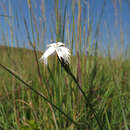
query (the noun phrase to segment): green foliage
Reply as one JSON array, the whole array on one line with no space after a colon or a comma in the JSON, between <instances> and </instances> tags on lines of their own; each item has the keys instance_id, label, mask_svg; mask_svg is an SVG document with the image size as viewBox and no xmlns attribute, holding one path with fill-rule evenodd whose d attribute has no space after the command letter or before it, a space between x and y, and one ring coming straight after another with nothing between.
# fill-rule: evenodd
<instances>
[{"instance_id":1,"label":"green foliage","mask_svg":"<svg viewBox=\"0 0 130 130\"><path fill-rule=\"evenodd\" d=\"M35 120L29 120L28 123L28 125L21 125L21 130L40 130L39 126L36 124Z\"/></svg>"},{"instance_id":2,"label":"green foliage","mask_svg":"<svg viewBox=\"0 0 130 130\"><path fill-rule=\"evenodd\" d=\"M84 63L82 67L85 71L81 71L82 81L82 87L98 116L98 120L106 127L110 129L128 128L129 116L129 107L130 105L128 100L129 92L129 86L128 88L130 82L128 68L130 63L126 61L112 60L110 61L105 58L101 58L97 57L95 62L95 57L86 57L86 68ZM3 59L1 62L17 72L21 77L35 89L43 94L63 111L67 114L74 120L78 122L83 128L86 127L92 129L98 129L98 126L92 112L89 108L89 106L85 106L85 102L84 98L80 92L77 88L76 85L72 79L64 70L60 65L56 65L57 61L53 61L49 58L50 67L48 68L40 64L40 69L42 77L43 82L43 86L41 86L38 77L35 60L33 60L34 55L32 51L21 49L20 52L24 54L19 56L19 50L15 48L7 48L3 50L1 46L0 52L7 60ZM68 128L66 129L76 128L74 124L63 116L62 114L48 104L41 98L36 94L27 89L17 80L2 69L0 74L1 88L1 94L0 101L1 99L0 112L0 118L2 122L4 128L15 128L28 129L32 130L45 128L48 129L56 129ZM76 57L72 56L71 70L75 74L75 69L76 65L75 62ZM14 62L19 61L20 56L23 60L21 65L21 62L17 62L17 70L13 65ZM10 59L7 55L8 50L12 50L10 53ZM81 58L82 59L81 63L83 63L86 56ZM55 69L50 65L55 63ZM13 62L11 61L11 57L15 57ZM17 53L17 56L13 55ZM96 67L94 66L96 61ZM87 68L89 70L87 73Z\"/></svg>"}]
</instances>

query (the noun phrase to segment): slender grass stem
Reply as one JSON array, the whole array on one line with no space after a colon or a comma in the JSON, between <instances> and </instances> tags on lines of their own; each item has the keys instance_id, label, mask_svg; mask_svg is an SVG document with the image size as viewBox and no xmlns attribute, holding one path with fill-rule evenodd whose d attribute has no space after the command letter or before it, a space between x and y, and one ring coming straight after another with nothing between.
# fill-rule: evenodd
<instances>
[{"instance_id":1,"label":"slender grass stem","mask_svg":"<svg viewBox=\"0 0 130 130\"><path fill-rule=\"evenodd\" d=\"M40 71L40 67L39 66L37 54L36 49L34 44L36 43L33 44L31 41L30 35L28 29L26 19L24 17L24 22L27 35L28 40L30 44L33 49L34 54L37 67L37 70L40 83L41 87L43 85L42 81L42 77ZM31 24L32 24L32 23L31 22Z\"/></svg>"}]
</instances>

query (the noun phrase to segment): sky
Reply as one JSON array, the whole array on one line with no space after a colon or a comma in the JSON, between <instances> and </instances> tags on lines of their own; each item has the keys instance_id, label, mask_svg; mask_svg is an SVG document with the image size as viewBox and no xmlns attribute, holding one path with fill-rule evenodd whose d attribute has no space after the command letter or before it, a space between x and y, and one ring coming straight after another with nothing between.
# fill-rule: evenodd
<instances>
[{"instance_id":1,"label":"sky","mask_svg":"<svg viewBox=\"0 0 130 130\"><path fill-rule=\"evenodd\" d=\"M0 45L5 44L10 46L29 47L27 35L24 22L24 17L26 20L27 24L30 35L31 41L39 41L37 44L40 44L39 48L45 49L45 44L47 44L53 41L56 42L56 34L55 30L56 26L55 7L55 0L31 0L33 9L33 13L35 22L33 22L33 28L37 27L37 31L35 28L34 31L34 40L33 38L31 26L31 20L29 12L28 4L28 0L0 0ZM107 47L109 43L110 44L115 44L113 43L117 42L119 47L121 43L120 34L120 28L122 28L124 44L126 49L129 43L130 45L130 4L129 0L122 0L122 4L121 5L118 1L120 0L115 0L117 2L114 6L113 2L114 0L106 0L106 2L104 8L103 7L104 1L105 0L81 0L81 32L83 32L84 26L87 30L88 20L88 14L90 15L89 16L92 21L92 39L96 38L95 37L96 26L99 21L100 23L100 31L98 39L102 47ZM63 19L64 13L65 5L67 5L66 21L65 22L66 28L69 27L69 36L65 33L64 38L65 42L73 42L67 38L72 36L72 34L73 14L72 13L72 0L60 0L59 9L62 13L61 14ZM74 12L75 16L75 31L77 34L78 4L78 0L75 0L76 3ZM6 17L2 15L7 15L12 17ZM101 12L103 8L103 10L103 14L101 16ZM86 31L86 36L87 38L87 31ZM38 40L37 36L39 36L39 40ZM89 9L88 6L88 2L89 4ZM84 39L81 41L84 42ZM65 32L67 32L67 28L66 30Z\"/></svg>"}]
</instances>

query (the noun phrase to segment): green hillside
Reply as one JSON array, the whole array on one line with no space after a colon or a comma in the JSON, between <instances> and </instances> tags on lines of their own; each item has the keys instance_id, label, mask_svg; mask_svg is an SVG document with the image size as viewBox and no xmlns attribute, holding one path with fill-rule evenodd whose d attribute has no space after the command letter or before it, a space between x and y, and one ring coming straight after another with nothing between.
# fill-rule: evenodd
<instances>
[{"instance_id":1,"label":"green hillside","mask_svg":"<svg viewBox=\"0 0 130 130\"><path fill-rule=\"evenodd\" d=\"M113 60L109 57L102 58L100 57L85 56L81 55L78 61L76 56L71 56L71 62L70 67L73 74L74 74L92 106L98 118L97 120L102 124L103 129L123 129L128 126L129 128L130 118L129 120L130 104L129 100L130 90L130 60ZM98 129L97 121L95 119L94 114L89 105L90 104L86 104L83 96L80 92L71 76L63 69L55 56L49 57L49 68L38 62L40 67L40 78L38 71L38 66L35 57L34 52L31 50L19 48L13 48L2 46L0 48L0 63L4 65L9 68L18 75L36 90L45 96L58 107L67 114L71 118L79 124L83 129L87 128L94 129ZM55 129L57 128L62 129L75 129L78 127L65 117L57 110L40 97L25 86L13 76L0 67L0 109L0 127L4 129L21 129L26 130ZM41 52L37 52L38 59L41 55ZM42 82L39 81L41 77ZM80 65L79 67L78 62Z\"/></svg>"}]
</instances>

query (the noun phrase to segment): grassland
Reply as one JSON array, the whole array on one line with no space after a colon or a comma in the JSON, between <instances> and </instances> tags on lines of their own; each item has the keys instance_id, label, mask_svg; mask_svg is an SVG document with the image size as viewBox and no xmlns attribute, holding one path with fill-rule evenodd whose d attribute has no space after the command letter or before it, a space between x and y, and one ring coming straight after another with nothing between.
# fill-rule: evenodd
<instances>
[{"instance_id":1,"label":"grassland","mask_svg":"<svg viewBox=\"0 0 130 130\"><path fill-rule=\"evenodd\" d=\"M129 74L130 66L130 62L127 60L124 61L112 60L105 58L96 58L96 64L94 57L80 56L81 67L78 74L77 72L77 58L73 56L71 59L71 69L74 74L78 77L80 73L80 84L82 88L87 96L93 107L98 116L98 120L108 129L124 129L129 123L129 111L130 105L129 98L130 92L129 88L130 84ZM60 65L54 56L49 61L51 65L49 70L42 64L40 64L40 71L42 78L42 86L39 81L39 76L37 70L37 65L35 61L35 57L33 51L25 49L10 48L6 47L1 47L0 50L1 62L12 70L16 72L25 81L59 107L63 111L69 115L72 119L89 129L99 129L97 123L89 106L86 106L84 98L77 88L75 83L69 75L65 71ZM0 77L1 87L0 98L1 102L0 109L0 123L1 129L64 129L75 129L76 127L73 123L65 118L61 113L46 102L39 96L28 89L11 75L1 68L0 71ZM39 57L42 52L37 52Z\"/></svg>"},{"instance_id":2,"label":"grassland","mask_svg":"<svg viewBox=\"0 0 130 130\"><path fill-rule=\"evenodd\" d=\"M130 94L130 58L129 43L127 49L125 50L125 44L123 41L123 37L122 24L120 24L120 38L121 43L113 42L111 36L108 42L109 46L105 45L105 55L102 51L103 47L100 43L100 26L106 2L102 3L102 8L99 12L99 17L95 26L93 19L91 15L91 7L89 7L89 3L86 4L87 14L82 8L82 2L73 0L70 7L66 1L65 7L61 8L62 4L57 0L55 0L54 13L54 20L52 17L52 21L55 27L50 26L51 40L61 41L66 43L66 45L71 51L71 60L70 67L71 73L67 72L60 63L55 55L50 57L49 56L48 67L38 61L42 53L41 50L41 46L45 48L44 40L47 27L45 13L44 1L42 1L42 5L41 12L42 16L40 17L41 23L36 20L37 14L35 11L35 6L36 2L32 0L27 0L28 15L31 16L29 20L25 15L23 10L20 7L13 15L18 17L14 19L19 26L20 27L16 30L16 25L10 22L10 18L5 17L6 24L8 24L11 37L5 34L0 25L3 46L0 46L0 122L0 130L128 130L130 127L130 100L129 102ZM31 49L25 49L24 44L21 49L19 44L18 33L21 36L20 31L21 33L24 25L26 39ZM70 19L67 10L67 6L72 8L71 13L72 19ZM86 22L82 20L81 14L82 15L86 16ZM107 35L112 36L109 27ZM15 46L14 48L7 44L11 39L11 45ZM111 52L114 45L115 53ZM78 8L78 12L75 14L75 8ZM119 57L113 57L116 52ZM3 10L6 14L5 6L3 6ZM83 93L80 91L79 87L82 89ZM22 21L20 26L19 19ZM15 30L18 34L15 36ZM94 32L93 26L96 28ZM121 2L120 7L121 9Z\"/></svg>"}]
</instances>

